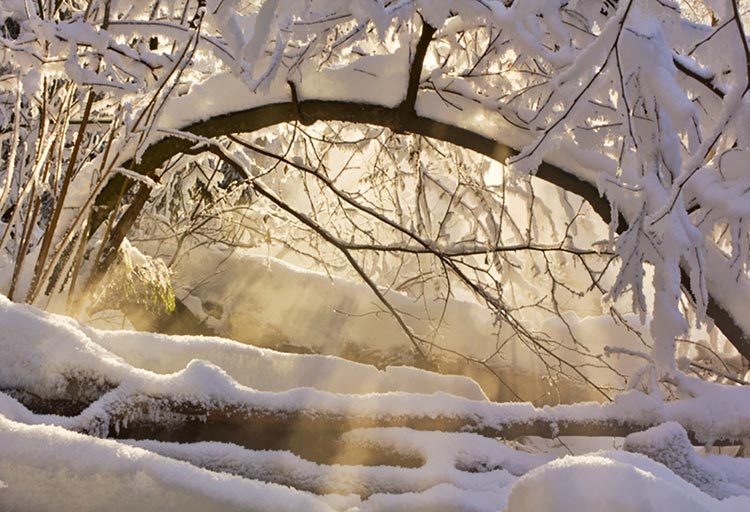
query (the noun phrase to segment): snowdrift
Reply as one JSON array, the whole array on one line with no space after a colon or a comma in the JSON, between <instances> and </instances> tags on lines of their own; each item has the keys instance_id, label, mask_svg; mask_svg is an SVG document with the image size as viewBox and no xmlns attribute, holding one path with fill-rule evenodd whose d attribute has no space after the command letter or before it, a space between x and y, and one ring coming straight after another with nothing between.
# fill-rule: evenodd
<instances>
[{"instance_id":1,"label":"snowdrift","mask_svg":"<svg viewBox=\"0 0 750 512\"><path fill-rule=\"evenodd\" d=\"M626 394L607 405L593 403L537 408L525 403L490 403L476 384L466 378L445 376L410 368L378 369L328 356L283 354L218 338L163 336L123 331L106 332L0 298L0 450L0 510L410 510L612 510L658 510L741 511L750 507L750 461L719 456L700 457L687 438L735 440L750 437L746 389L717 387L686 401L663 403L639 393ZM609 451L562 458L527 452L496 440L546 428L549 438L581 425L593 430L617 427L633 430L623 447L635 453ZM270 439L256 434L285 433L271 451L253 443Z\"/></svg>"}]
</instances>

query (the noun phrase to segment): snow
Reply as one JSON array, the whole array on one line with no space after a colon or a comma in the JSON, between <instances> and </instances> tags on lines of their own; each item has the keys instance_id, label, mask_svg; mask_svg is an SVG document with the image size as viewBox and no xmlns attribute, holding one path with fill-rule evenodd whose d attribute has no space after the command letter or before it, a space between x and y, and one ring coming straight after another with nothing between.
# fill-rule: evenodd
<instances>
[{"instance_id":1,"label":"snow","mask_svg":"<svg viewBox=\"0 0 750 512\"><path fill-rule=\"evenodd\" d=\"M514 148L534 153L526 170L533 171L543 158L591 184L611 182L606 192L616 209L634 222L632 213L651 202L646 196L668 198L669 209L686 185L687 199L705 199L704 206L716 203L716 186L704 192L688 179L697 173L713 146L712 132L742 133L742 123L734 121L742 85L741 75L737 87L718 86L729 93L720 108L721 120L711 127L716 108L704 115L693 103L703 104L705 91L693 83L687 86L674 65L674 58L705 77L722 75L704 48L694 54L686 50L704 38L710 28L688 23L666 7L621 5L607 17L590 2L575 3L588 27L578 35L557 2L524 2L505 7L499 2L398 2L385 8L380 1L365 0L356 2L320 1L312 8L304 2L267 2L257 9L238 12L223 1L210 10L197 54L168 102L159 106L158 126L149 127L149 144L173 129L183 129L195 122L264 105L289 104L291 93L288 81L295 82L301 100L333 100L394 107L404 99L414 39L409 19L417 11L440 29L441 41L429 50L416 110L422 116L467 129ZM677 264L683 258L690 262L692 283L701 291L704 278L711 282L733 278L735 267L704 265L702 252L714 249L713 241L696 233L683 210L658 227L651 226L648 235L666 239L657 252L635 252L626 285L642 285L644 264L657 264L669 293L659 294L658 306L651 311L662 329L656 330L655 359L666 362L674 353L674 344L660 340L682 332L686 324L680 319ZM141 94L157 76L144 76L144 64L164 56L111 41L164 28L178 47L193 32L175 22L149 25L135 13L115 22L113 35L79 21L30 20L28 31L70 57L69 47L77 41L106 53L107 67L116 63L134 71L129 73ZM459 27L469 31L490 21L514 43L500 42L492 50L513 76L512 54L523 67L525 59L538 59L550 79L530 87L550 90L540 93L537 112L522 99L514 103L516 89L528 86L523 80L497 78L491 70L483 80L461 78L471 64L470 58L442 59L439 46L453 44ZM590 134L586 143L570 144L570 132L591 120L607 120L598 107L576 107L576 98L612 102L612 123L619 124L623 97L628 101L642 96L645 110L656 112L658 123L633 123L625 144L638 145L638 151L619 151L611 137ZM617 194L612 191L643 171L652 179L643 183L642 194ZM126 137L117 151L121 160L146 150ZM560 133L540 134L546 155L528 148L538 137L531 132L557 126ZM730 207L711 218L711 225L727 219L741 223ZM731 51L725 60L734 68L742 71L740 51ZM580 90L593 73L601 76L589 92ZM619 84L611 68L616 59L625 85ZM734 241L740 261L744 259L746 242ZM646 213L656 217L668 212L652 204ZM726 288L713 286L708 290L722 298ZM732 309L731 314L745 328L741 313ZM81 177L73 188L89 190ZM653 62L645 66L640 56L650 54ZM327 40L327 31L337 34L334 44ZM617 42L617 59L611 58L613 41ZM15 59L29 57L14 47ZM741 46L734 39L726 46L736 50ZM77 59L67 67L85 69ZM636 245L645 245L641 236L634 236ZM98 84L111 77L97 75ZM747 188L737 183L736 194ZM513 120L529 126L514 126ZM740 239L738 227L733 238Z\"/></svg>"},{"instance_id":2,"label":"snow","mask_svg":"<svg viewBox=\"0 0 750 512\"><path fill-rule=\"evenodd\" d=\"M190 93L172 98L161 119L161 128L182 129L196 122L208 119L219 114L235 112L267 104L289 101L289 92L287 87L280 84L272 88L272 92L260 95L249 92L247 86L240 77L230 73L218 73L198 82L190 84ZM195 101L194 96L202 98L200 102Z\"/></svg>"},{"instance_id":3,"label":"snow","mask_svg":"<svg viewBox=\"0 0 750 512\"><path fill-rule=\"evenodd\" d=\"M528 403L490 403L467 378L442 376L419 370L401 369L393 381L387 372L369 371L375 378L350 387L348 379L329 379L303 367L308 363L315 370L323 361L333 373L364 375L364 366L325 356L285 355L244 346L226 340L117 333L101 336L126 356L150 344L161 345L161 360L169 361L168 347L178 347L178 357L168 363L147 362L145 366L173 373L157 373L131 365L95 342L98 331L82 327L75 321L0 299L0 315L3 325L15 326L0 333L0 349L5 355L0 371L0 389L21 389L49 398L65 396L68 379L90 381L89 398L98 399L79 417L57 419L55 423L79 430L107 435L123 417L132 420L150 418L150 407L158 397L172 397L208 408L233 406L240 410L288 412L304 410L311 415L352 415L367 418L415 415L431 418L472 417L477 428L490 427L501 431L514 422L540 422L552 425L573 420L625 422L634 421L647 426L667 421L677 421L694 432L700 441L709 443L717 439L740 440L750 435L750 415L749 398L744 388L700 383L694 397L666 403L635 390L619 395L609 404L587 403L537 408ZM237 363L249 354L251 359L266 355L266 372L256 371L263 363ZM207 359L192 358L181 344L187 342L203 352ZM301 375L289 378L290 361L296 361ZM137 362L150 360L148 355L131 356ZM132 337L130 345L116 341ZM132 410L134 404L141 404L144 408ZM686 388L693 382L701 382L686 379ZM322 390L311 387L320 383ZM353 389L364 394L351 394Z\"/></svg>"},{"instance_id":4,"label":"snow","mask_svg":"<svg viewBox=\"0 0 750 512\"><path fill-rule=\"evenodd\" d=\"M614 13L599 11L601 2L502 2L444 0L424 18L438 26L440 41L430 47L415 108L418 115L472 131L521 151L516 174L531 174L544 160L599 188L633 228L612 241L624 263L610 298L632 293L635 307L651 317L653 347L646 366L633 371L632 361L619 360L628 375L653 378L645 393L634 388L606 404L587 402L554 407L490 402L475 382L408 368L379 369L324 355L288 355L220 339L103 331L0 298L0 508L12 510L271 510L608 510L748 511L748 461L701 455L689 444L688 430L699 443L750 439L750 397L746 387L709 384L682 374L676 364L676 338L688 329L688 315L681 308L680 269L688 269L700 321L709 291L744 331L750 333L747 218L748 87L747 40L738 16L733 24L728 2L707 1L723 24L714 28L688 24L670 2L621 2ZM75 5L41 18L15 0L0 9L19 18L22 34L3 39L4 92L18 93L0 207L14 209L0 244L3 285L15 278L5 252L19 254L17 299L27 291L42 237L53 248L36 289L46 288L51 274L68 274L62 242L84 234L96 170L119 172L122 161L143 155L149 145L196 122L252 108L282 103L289 109L293 81L302 100L334 100L394 108L404 100L418 17L431 3L323 0L268 1L254 12L214 0L202 31L176 24L170 43L179 62L125 41L146 28L126 29L128 21L145 21L147 6L141 2L110 3L120 24L115 36L86 21ZM290 453L258 452L216 442L184 445L102 439L141 421L168 427L228 410L249 421L257 414L387 420L412 416L424 419L469 418L465 429L503 434L514 425L545 425L555 434L571 422L649 428L626 438L623 451L603 451L555 459L522 453L472 432L446 433L383 428L348 431L340 441L418 455L424 462L419 468L318 465ZM372 302L358 286L255 257L246 260L267 269L235 284L246 292L230 306L248 306L232 327L252 341L278 327L283 336L316 349L346 343L356 331L378 348L401 346L395 328L367 318L354 328L346 317L372 313ZM50 113L86 86L112 117L113 163L86 145L79 162L66 162L68 115L40 117L35 108L37 92L47 113L48 83L61 84L59 98L50 96ZM447 311L447 347L482 358L495 319L470 303L456 300ZM57 181L63 168L80 168L68 198L59 198L60 225L37 230L21 206L43 201L48 161ZM609 344L618 333L602 319L561 316L544 324L561 344L567 330L594 335L593 347ZM19 402L31 396L89 404L81 414L67 417L35 414ZM261 294L279 284L275 301L301 300L312 305L297 318ZM543 370L524 354L504 365L536 380ZM475 60L484 41L475 32L488 29L487 66ZM591 121L615 128L570 139L572 132L592 128ZM191 406L196 413L161 412L165 402ZM413 307L406 296L390 292L389 299L406 312ZM333 322L309 314L322 309L345 312ZM659 377L677 397L666 402L656 388ZM674 58L712 87L677 72ZM647 276L653 277L651 302L643 291ZM620 353L634 355L630 336ZM288 283L308 285L307 296ZM582 375L599 374L600 367L586 368ZM55 137L33 137L47 128ZM25 143L17 156L16 139Z\"/></svg>"},{"instance_id":5,"label":"snow","mask_svg":"<svg viewBox=\"0 0 750 512\"><path fill-rule=\"evenodd\" d=\"M393 391L423 392L432 391L438 386L459 396L475 399L486 399L480 388L469 379L457 376L440 376L420 369L404 367L388 367L381 371L372 366L350 362L332 356L288 354L241 344L220 338L204 337L184 337L178 338L155 334L136 334L126 331L99 331L96 339L99 345L122 357L133 366L164 374L175 372L183 368L193 359L201 359L218 365L239 383L259 390L278 391L300 387L313 387L320 390L357 394L373 392L382 393Z\"/></svg>"},{"instance_id":6,"label":"snow","mask_svg":"<svg viewBox=\"0 0 750 512\"><path fill-rule=\"evenodd\" d=\"M43 396L54 396L62 393L70 377L88 378L117 383L129 375L170 374L185 369L192 360L199 359L219 366L240 384L260 390L277 391L306 387L342 393L384 393L392 391L423 392L440 390L473 399L487 400L479 386L468 378L457 376L443 376L415 368L391 367L382 370L330 356L286 354L242 344L226 339L195 336L171 337L163 335L122 331L102 331L85 326L67 317L44 313L32 307L14 304L0 295L0 325L16 326L0 332L0 351L4 354L5 362L0 368L0 388L22 388Z\"/></svg>"},{"instance_id":7,"label":"snow","mask_svg":"<svg viewBox=\"0 0 750 512\"><path fill-rule=\"evenodd\" d=\"M137 510L150 511L173 510L198 511L246 510L250 511L289 510L327 511L332 509L323 500L312 495L277 485L261 483L225 474L219 474L114 441L97 439L48 425L25 425L9 420L0 414L0 480L6 484L0 491L0 505L3 510L20 510L74 512L108 510Z\"/></svg>"},{"instance_id":8,"label":"snow","mask_svg":"<svg viewBox=\"0 0 750 512\"><path fill-rule=\"evenodd\" d=\"M398 325L390 316L376 313L380 310L372 293L364 284L308 270L280 259L246 251L238 251L229 255L222 251L197 248L175 266L175 277L181 288L175 292L182 296L191 291L190 307L200 315L204 304L221 304L224 313L218 318L205 314L209 324L223 335L250 343L269 344L280 341L307 347L326 354L345 354L351 345L385 359L399 355L405 361L404 336ZM511 327L496 328L494 315L475 301L457 299L448 300L444 313L439 300L421 301L393 291L384 291L389 300L401 311L407 312L406 321L418 335L430 338L434 326L430 319L442 317L443 323L434 341L440 346L482 360L495 352L498 342L513 335ZM578 364L585 375L600 386L624 387L624 379L584 354L575 351L571 333L578 339L589 339L591 355L602 354L605 345L612 344L633 349L644 349L643 344L634 333L610 317L587 312L587 315L566 314L563 319L548 317L539 322L538 329L565 345L558 350L573 364ZM535 353L523 344L515 343L489 362L501 373L519 380L518 387L523 388L524 398L549 394L551 402L561 395L566 402L573 396L594 399L598 397L572 380L561 382L555 391L542 377L547 370ZM606 361L622 374L631 374L639 367L640 361L624 357ZM232 368L221 364L230 374Z\"/></svg>"},{"instance_id":9,"label":"snow","mask_svg":"<svg viewBox=\"0 0 750 512\"><path fill-rule=\"evenodd\" d=\"M732 484L740 486L747 490L750 480L750 462L749 458L732 457L720 454L709 454L703 457L703 464L708 467L718 472L722 475L724 480Z\"/></svg>"},{"instance_id":10,"label":"snow","mask_svg":"<svg viewBox=\"0 0 750 512\"><path fill-rule=\"evenodd\" d=\"M69 318L50 315L32 307L14 304L5 297L0 295L0 324L5 327L0 332L0 350L3 355L3 363L0 367L0 388L21 388L44 397L64 394L68 376L75 375L102 380L105 376L117 381L133 370L121 360L93 342L81 332L77 322Z\"/></svg>"},{"instance_id":11,"label":"snow","mask_svg":"<svg viewBox=\"0 0 750 512\"><path fill-rule=\"evenodd\" d=\"M528 454L511 449L497 441L474 434L462 433L423 432L401 428L359 429L347 433L342 440L349 446L363 445L390 448L398 452L421 456L425 464L415 468L376 466L326 465L309 462L289 452L277 451L252 451L233 445L217 443L200 443L182 444L151 441L127 441L127 443L172 458L188 461L197 466L259 480L279 483L296 488L328 494L355 494L365 498L380 494L400 494L412 492L423 492L442 485L473 492L491 492L514 482L517 477L550 460L548 456ZM477 472L468 472L466 468L485 469Z\"/></svg>"},{"instance_id":12,"label":"snow","mask_svg":"<svg viewBox=\"0 0 750 512\"><path fill-rule=\"evenodd\" d=\"M0 491L0 504L8 509L69 511L111 509L121 509L156 510L171 509L192 510L256 510L330 510L329 504L337 510L406 510L410 505L417 510L500 510L508 499L507 511L554 511L564 504L567 510L640 510L741 511L750 504L747 495L720 500L712 498L661 465L641 455L610 451L558 459L545 463L546 457L528 455L502 446L499 442L469 434L424 433L399 429L381 429L351 432L354 436L423 447L428 462L419 468L372 466L327 466L311 463L286 452L256 452L218 443L173 444L150 441L118 442L93 438L48 425L28 426L0 417L0 478L7 486ZM472 456L485 452L489 463L508 468L475 473L457 470L454 459L444 457L451 452ZM326 495L316 496L292 488L316 490ZM281 479L287 486L268 483Z\"/></svg>"},{"instance_id":13,"label":"snow","mask_svg":"<svg viewBox=\"0 0 750 512\"><path fill-rule=\"evenodd\" d=\"M508 488L504 487L493 491L467 491L448 484L440 484L421 493L387 494L378 494L373 496L362 505L361 510L365 512L386 510L390 511L409 512L415 511L424 512L436 511L441 512L459 511L472 512L487 512L499 510L506 499Z\"/></svg>"},{"instance_id":14,"label":"snow","mask_svg":"<svg viewBox=\"0 0 750 512\"><path fill-rule=\"evenodd\" d=\"M539 408L523 403L495 403L434 391L441 389L472 391L465 379L448 379L426 372L402 368L401 379L390 380L387 371L354 394L345 382L317 377L314 371L323 368L355 378L368 367L325 356L285 355L218 338L167 336L121 331L105 332L4 299L0 299L0 323L7 327L0 334L0 389L22 388L50 397L65 396L65 379L84 375L112 386L77 417L35 415L15 399L0 391L0 509L72 511L110 509L179 510L460 510L483 511L558 510L561 503L572 510L635 510L741 511L750 505L748 461L718 456L701 457L688 443L683 425L705 440L717 436L748 438L750 421L747 389L697 382L686 384L695 397L666 403L636 391L619 395L612 404L587 403ZM154 441L101 439L132 423L157 419L164 427L185 421L178 413L157 416L160 399L228 410L282 414L303 411L310 417L318 415L382 418L412 415L473 418L478 428L544 421L561 425L566 421L639 421L659 427L627 437L624 449L640 452L603 451L562 458L524 451L475 433L420 431L404 428L366 428L345 432L339 443L404 454L423 461L415 467L318 464L284 451L258 451L219 442L180 444Z\"/></svg>"},{"instance_id":15,"label":"snow","mask_svg":"<svg viewBox=\"0 0 750 512\"><path fill-rule=\"evenodd\" d=\"M750 498L746 496L721 500L711 498L661 465L641 455L610 451L604 451L581 456L564 457L532 471L522 477L511 490L506 512L521 512L531 510L538 512L556 511L564 507L574 510L584 510L594 512L607 512L613 510L625 512L637 512L675 510L691 512L745 511L750 504Z\"/></svg>"},{"instance_id":16,"label":"snow","mask_svg":"<svg viewBox=\"0 0 750 512\"><path fill-rule=\"evenodd\" d=\"M750 496L749 480L739 484L729 480L728 474L704 462L689 442L686 432L680 424L673 422L668 422L645 431L632 434L627 437L623 448L628 451L640 453L667 466L685 481L690 482L705 493L718 499L723 499L731 496L740 495Z\"/></svg>"},{"instance_id":17,"label":"snow","mask_svg":"<svg viewBox=\"0 0 750 512\"><path fill-rule=\"evenodd\" d=\"M396 107L404 99L408 79L409 37L402 36L393 42L388 54L363 56L350 63L343 63L322 68L312 62L304 61L299 69L289 72L289 76L279 73L265 78L262 74L249 79L247 74L239 74L229 71L213 73L191 82L187 93L171 98L162 115L159 128L170 129L182 129L195 123L224 114L230 114L277 103L287 103L291 101L291 90L287 80L295 82L300 101L311 100L356 101L389 107ZM268 83L265 87L258 87L261 79ZM368 91L367 97L363 99L363 91ZM245 51L255 46L249 43ZM194 101L196 97L202 98L199 102Z\"/></svg>"}]
</instances>

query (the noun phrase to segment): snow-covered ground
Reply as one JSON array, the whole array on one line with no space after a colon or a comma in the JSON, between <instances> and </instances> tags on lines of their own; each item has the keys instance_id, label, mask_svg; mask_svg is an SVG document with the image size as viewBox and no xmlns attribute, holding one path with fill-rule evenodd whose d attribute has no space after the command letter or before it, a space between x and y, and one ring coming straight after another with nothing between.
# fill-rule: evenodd
<instances>
[{"instance_id":1,"label":"snow-covered ground","mask_svg":"<svg viewBox=\"0 0 750 512\"><path fill-rule=\"evenodd\" d=\"M395 360L395 364L413 363L408 340L392 315L388 314L365 283L306 269L279 258L247 250L222 250L216 247L198 247L190 251L190 256L180 260L173 270L175 292L195 314L223 336L246 343L272 347L288 345L307 348L322 354L339 355L376 364ZM634 314L623 315L621 322L604 312L596 300L587 295L560 316L534 314L529 320L530 328L556 342L556 354L576 368L562 367L559 371L568 377L554 381L547 378L550 367L556 365L533 347L520 341L509 324L497 324L493 312L475 300L451 298L444 302L437 297L415 297L389 289L382 289L385 296L404 316L404 320L417 335L435 343L431 354L439 360L448 360L456 353L488 363L522 399L544 404L603 399L590 382L602 388L624 389L628 378L641 368L643 359L626 355L604 357L607 345L642 354L649 351L652 341L644 321ZM692 329L692 339L729 361L737 354L721 335L704 327ZM476 373L489 396L507 396L507 389L488 374ZM677 357L695 357L698 345L682 343L678 346ZM570 279L581 278L576 272L570 271ZM578 350L583 339L586 344L586 350ZM598 310L585 301L597 302Z\"/></svg>"},{"instance_id":2,"label":"snow-covered ground","mask_svg":"<svg viewBox=\"0 0 750 512\"><path fill-rule=\"evenodd\" d=\"M408 349L408 340L392 316L384 312L373 293L364 283L330 276L324 273L307 270L279 259L245 251L224 252L214 249L196 248L173 269L177 295L185 298L187 305L221 334L236 340L273 347L284 343L307 347L324 354L346 354L353 358L365 356L372 363L394 360L399 364L408 364L413 358ZM420 336L434 341L436 346L480 360L486 360L505 377L507 383L529 400L549 394L551 402L562 395L565 400L598 397L594 389L572 378L557 384L557 389L543 377L548 369L536 351L513 338L513 329L507 325L498 328L493 313L475 301L451 299L445 304L436 298L415 298L390 290L383 290L387 298L400 311L405 312L405 321ZM553 316L536 328L561 342L560 356L578 366L587 377L600 386L622 388L626 382L621 375L632 374L642 362L632 358L612 358L607 361L621 373L611 371L590 355L602 355L604 345L612 343L635 350L648 350L634 333L608 315L579 317L571 312L567 317L568 326ZM576 351L569 332L591 341L591 353ZM439 358L449 358L451 353L435 348L432 353ZM221 315L211 314L209 307L221 305ZM435 332L435 318L441 318L440 328ZM508 339L501 351L497 346Z\"/></svg>"},{"instance_id":3,"label":"snow-covered ground","mask_svg":"<svg viewBox=\"0 0 750 512\"><path fill-rule=\"evenodd\" d=\"M528 404L496 404L488 401L478 386L468 378L442 375L405 367L381 370L330 356L284 354L219 338L166 336L123 331L105 332L0 297L0 448L0 509L29 511L144 510L473 510L481 511L626 510L746 511L750 505L750 460L722 455L700 455L688 442L685 429L702 438L742 439L750 436L750 397L744 388L704 384L691 399L665 404L633 391L607 406L593 403L537 409ZM262 409L281 416L305 410L312 417L341 413L359 418L384 419L420 414L424 417L472 418L486 427L500 429L514 422L589 420L639 421L660 426L626 437L623 449L588 452L594 443L576 442L576 455L563 457L469 432L420 431L409 428L353 428L336 441L342 446L369 447L403 455L417 464L363 465L344 461L315 463L288 451L255 450L218 440L188 443L122 438L129 425L147 422L160 429L178 428L187 420L178 413L158 409L166 404L202 404L208 411L241 410L248 422ZM79 414L65 417L33 413L21 403L33 404L32 395L41 401L74 398L89 405ZM86 390L71 388L71 382L88 382Z\"/></svg>"}]
</instances>

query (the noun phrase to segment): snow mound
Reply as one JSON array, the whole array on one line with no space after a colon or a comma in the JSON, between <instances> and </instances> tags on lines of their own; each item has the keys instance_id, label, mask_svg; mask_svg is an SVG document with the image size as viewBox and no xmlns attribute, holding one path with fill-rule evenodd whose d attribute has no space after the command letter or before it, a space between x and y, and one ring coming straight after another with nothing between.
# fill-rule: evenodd
<instances>
[{"instance_id":1,"label":"snow mound","mask_svg":"<svg viewBox=\"0 0 750 512\"><path fill-rule=\"evenodd\" d=\"M689 441L686 431L678 422L668 422L642 432L632 434L627 437L623 448L628 451L639 453L664 464L686 481L691 483L706 493L719 499L740 495L750 496L750 479L732 481L730 477L731 473L722 470L707 462L698 454Z\"/></svg>"},{"instance_id":2,"label":"snow mound","mask_svg":"<svg viewBox=\"0 0 750 512\"><path fill-rule=\"evenodd\" d=\"M440 391L475 400L487 400L481 388L469 378L443 375L409 367L389 367L384 372L372 366L351 362L331 356L288 354L258 348L221 338L194 336L169 336L125 331L107 332L85 326L67 317L43 312L33 307L15 304L0 294L0 324L7 327L0 331L0 352L5 356L0 371L0 389L21 388L46 398L63 395L70 379L106 381L111 385L120 383L128 376L145 376L151 373L168 374L182 370L194 359L200 359L218 366L240 384L260 390L279 391L303 387L348 394L379 393L402 391L415 393Z\"/></svg>"},{"instance_id":3,"label":"snow mound","mask_svg":"<svg viewBox=\"0 0 750 512\"><path fill-rule=\"evenodd\" d=\"M231 444L207 442L186 444L151 441L124 441L130 444L175 459L187 461L200 467L268 482L273 482L312 492L343 495L354 494L367 498L380 494L412 494L447 485L454 490L481 493L491 493L514 482L518 477L531 469L549 461L551 457L520 452L497 441L474 434L417 431L404 428L376 428L355 430L344 434L346 444L377 446L419 455L425 462L417 468L355 465L327 465L310 462L286 451L253 451ZM373 500L377 502L385 498L378 497Z\"/></svg>"},{"instance_id":4,"label":"snow mound","mask_svg":"<svg viewBox=\"0 0 750 512\"><path fill-rule=\"evenodd\" d=\"M67 512L113 510L161 511L165 510L196 511L252 511L285 510L328 511L333 509L321 498L285 487L212 472L113 441L98 439L68 431L58 427L42 425L30 426L11 421L0 415L0 480L6 484L0 491L0 509Z\"/></svg>"},{"instance_id":5,"label":"snow mound","mask_svg":"<svg viewBox=\"0 0 750 512\"><path fill-rule=\"evenodd\" d=\"M565 509L592 512L658 512L672 510L684 512L711 512L748 510L750 498L742 497L719 501L709 496L676 475L664 466L638 454L611 451L579 456L569 456L551 462L530 472L520 479L510 492L506 512L551 512Z\"/></svg>"},{"instance_id":6,"label":"snow mound","mask_svg":"<svg viewBox=\"0 0 750 512\"><path fill-rule=\"evenodd\" d=\"M693 437L731 440L748 438L748 389L705 384L693 398L665 403L637 391L621 394L610 404L586 403L538 408L528 403L490 403L472 381L406 368L386 372L333 357L283 354L217 338L163 336L130 332L103 332L63 317L14 304L0 296L0 404L0 510L68 511L103 510L318 510L369 511L384 510L517 511L578 510L743 512L750 509L750 462L719 457L700 457L688 442L687 428ZM398 454L413 462L400 465L362 465L333 457L317 464L299 452L258 450L242 436L265 421L274 428L291 419L303 426L345 425L329 446L363 448L363 452ZM553 437L572 424L655 428L627 437L626 448L640 453L609 451L554 460L549 455L523 453L493 438L516 436L509 429L547 425ZM54 401L76 396L86 407L70 417L36 414L26 406L30 394ZM223 437L185 444L144 439L143 433L177 432L223 428ZM459 432L425 431L447 426ZM95 437L142 437L119 441Z\"/></svg>"}]
</instances>

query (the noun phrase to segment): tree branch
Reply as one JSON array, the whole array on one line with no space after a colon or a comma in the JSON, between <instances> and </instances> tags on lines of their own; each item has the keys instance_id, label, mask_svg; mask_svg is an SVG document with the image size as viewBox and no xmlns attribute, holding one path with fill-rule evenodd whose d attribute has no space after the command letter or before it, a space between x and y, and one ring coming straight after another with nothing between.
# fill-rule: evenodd
<instances>
[{"instance_id":1,"label":"tree branch","mask_svg":"<svg viewBox=\"0 0 750 512\"><path fill-rule=\"evenodd\" d=\"M307 120L348 122L376 125L430 137L475 151L502 163L519 152L514 148L466 129L421 116L413 112L406 113L399 107L391 108L365 103L316 100L307 100L302 102ZM278 103L217 116L186 127L182 130L203 137L215 137L238 133L249 133L278 124L298 120L298 107L291 103ZM586 200L605 223L611 222L610 204L601 196L595 186L556 166L543 162L536 173L536 177L557 186ZM134 171L151 176L155 169L174 156L188 150L195 143L178 137L166 137L153 145L145 151L139 164L133 166ZM745 332L731 314L709 295L708 312L717 328L722 332L743 357L750 360L750 333ZM125 179L122 175L116 175L104 188L96 200L98 209L92 220L90 232L92 235L113 209ZM621 216L618 231L627 229L627 223Z\"/></svg>"}]
</instances>

